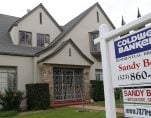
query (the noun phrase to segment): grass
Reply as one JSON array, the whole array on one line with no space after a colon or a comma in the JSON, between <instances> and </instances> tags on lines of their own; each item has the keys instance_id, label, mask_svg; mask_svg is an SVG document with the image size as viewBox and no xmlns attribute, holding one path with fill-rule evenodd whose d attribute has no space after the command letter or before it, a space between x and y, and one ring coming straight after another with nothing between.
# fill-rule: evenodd
<instances>
[{"instance_id":1,"label":"grass","mask_svg":"<svg viewBox=\"0 0 151 118\"><path fill-rule=\"evenodd\" d=\"M14 111L4 112L1 111L0 114L0 118L105 118L105 111L99 111L83 112L79 112L77 111L82 109L73 108L69 107L63 107L65 108L49 109L51 110L36 111L26 112L18 113ZM116 100L116 107L120 107L121 109L122 105L122 101L120 100ZM98 101L100 102L96 102L95 105L101 106L105 106L105 102L103 101ZM119 117L119 116L123 116L123 114L118 113L118 117L118 118L122 118L124 117Z\"/></svg>"},{"instance_id":2,"label":"grass","mask_svg":"<svg viewBox=\"0 0 151 118\"><path fill-rule=\"evenodd\" d=\"M116 99L116 107L118 108L122 108L123 107L122 100L118 99L117 101ZM95 105L99 106L103 106L104 108L105 104L105 101L98 101L100 102L96 102Z\"/></svg>"},{"instance_id":3,"label":"grass","mask_svg":"<svg viewBox=\"0 0 151 118\"><path fill-rule=\"evenodd\" d=\"M51 110L39 111L31 112L16 114L16 116L10 116L10 115L7 117L3 117L6 118L105 118L105 113L106 112L102 111L97 112L99 111L83 112L78 112L78 109L69 107L63 107L65 108L60 108ZM2 112L0 112L0 115L4 113ZM0 118L4 118L2 117L0 117Z\"/></svg>"},{"instance_id":4,"label":"grass","mask_svg":"<svg viewBox=\"0 0 151 118\"><path fill-rule=\"evenodd\" d=\"M117 99L119 100L116 100L116 107L118 108L122 108L123 106L123 101L121 99Z\"/></svg>"},{"instance_id":5,"label":"grass","mask_svg":"<svg viewBox=\"0 0 151 118\"><path fill-rule=\"evenodd\" d=\"M7 111L3 112L5 111L0 111L0 118L1 118L5 117L3 118L9 118L17 115L19 113L16 111Z\"/></svg>"},{"instance_id":6,"label":"grass","mask_svg":"<svg viewBox=\"0 0 151 118\"><path fill-rule=\"evenodd\" d=\"M105 111L96 111L84 112L80 112L78 111L82 109L80 109L68 107L63 107L65 108L52 109L48 110L34 111L26 112L18 113L13 111L9 112L0 112L0 118L105 118ZM122 113L118 113L117 115L118 117L116 118L123 118L123 114Z\"/></svg>"}]
</instances>

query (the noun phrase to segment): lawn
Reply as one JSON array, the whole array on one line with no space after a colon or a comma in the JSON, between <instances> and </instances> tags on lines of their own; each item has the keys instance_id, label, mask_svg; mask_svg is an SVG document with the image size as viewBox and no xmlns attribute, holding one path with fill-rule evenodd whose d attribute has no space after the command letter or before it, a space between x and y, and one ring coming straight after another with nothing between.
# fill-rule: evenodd
<instances>
[{"instance_id":1,"label":"lawn","mask_svg":"<svg viewBox=\"0 0 151 118\"><path fill-rule=\"evenodd\" d=\"M122 108L123 106L122 100L118 99L117 101L116 99L116 107L118 108ZM98 101L100 102L96 102L95 105L100 106L105 106L105 101Z\"/></svg>"},{"instance_id":2,"label":"lawn","mask_svg":"<svg viewBox=\"0 0 151 118\"><path fill-rule=\"evenodd\" d=\"M105 118L105 111L97 111L83 112L79 112L80 109L81 111L81 109L69 107L65 107L61 108L53 109L40 111L24 112L19 113L15 112L0 112L0 118ZM100 102L96 102L93 104L100 106L105 106L105 102L103 101L98 101ZM122 101L120 100L116 100L116 107L122 107ZM122 112L120 115L118 112L118 116L123 116Z\"/></svg>"},{"instance_id":3,"label":"lawn","mask_svg":"<svg viewBox=\"0 0 151 118\"><path fill-rule=\"evenodd\" d=\"M9 114L8 112L8 116L7 114L8 117L3 117L6 118L105 118L105 112L103 111L99 111L83 112L79 112L78 113L79 109L68 107L63 107L65 108L51 109L52 110L39 111L23 113L15 114L17 115L12 117L10 112ZM2 115L3 114L5 113L1 112L0 113L0 118L3 118ZM13 112L12 114L14 114Z\"/></svg>"}]
</instances>

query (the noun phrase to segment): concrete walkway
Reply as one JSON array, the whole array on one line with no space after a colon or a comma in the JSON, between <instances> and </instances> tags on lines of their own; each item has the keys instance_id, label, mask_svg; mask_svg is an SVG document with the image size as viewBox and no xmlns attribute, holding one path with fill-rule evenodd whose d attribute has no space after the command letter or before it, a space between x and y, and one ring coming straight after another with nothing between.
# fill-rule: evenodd
<instances>
[{"instance_id":1,"label":"concrete walkway","mask_svg":"<svg viewBox=\"0 0 151 118\"><path fill-rule=\"evenodd\" d=\"M98 106L90 105L84 105L84 108L88 110L94 110L99 111L104 110L105 112L105 107ZM116 111L119 113L123 113L123 109L121 108L116 108ZM82 105L73 105L70 107L81 108L82 110Z\"/></svg>"}]
</instances>

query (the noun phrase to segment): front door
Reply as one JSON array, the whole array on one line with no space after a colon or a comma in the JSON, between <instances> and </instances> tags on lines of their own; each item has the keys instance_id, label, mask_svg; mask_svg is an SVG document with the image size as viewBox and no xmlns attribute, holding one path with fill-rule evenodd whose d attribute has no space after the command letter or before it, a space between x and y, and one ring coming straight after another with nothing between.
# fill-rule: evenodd
<instances>
[{"instance_id":1,"label":"front door","mask_svg":"<svg viewBox=\"0 0 151 118\"><path fill-rule=\"evenodd\" d=\"M53 71L54 87L54 99L57 100L61 101L68 100L77 100L82 98L82 69L78 69L66 68L54 68Z\"/></svg>"}]
</instances>

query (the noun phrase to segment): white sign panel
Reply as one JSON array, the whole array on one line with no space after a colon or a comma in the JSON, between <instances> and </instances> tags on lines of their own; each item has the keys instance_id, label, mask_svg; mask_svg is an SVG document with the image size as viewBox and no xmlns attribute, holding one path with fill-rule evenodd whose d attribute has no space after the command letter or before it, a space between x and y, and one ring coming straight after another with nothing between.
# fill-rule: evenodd
<instances>
[{"instance_id":1,"label":"white sign panel","mask_svg":"<svg viewBox=\"0 0 151 118\"><path fill-rule=\"evenodd\" d=\"M134 103L150 103L151 105L151 88L138 88L136 89L124 89L122 90L123 96L123 102Z\"/></svg>"},{"instance_id":2,"label":"white sign panel","mask_svg":"<svg viewBox=\"0 0 151 118\"><path fill-rule=\"evenodd\" d=\"M151 118L151 105L147 105L137 104L124 104L124 114L126 118Z\"/></svg>"},{"instance_id":3,"label":"white sign panel","mask_svg":"<svg viewBox=\"0 0 151 118\"><path fill-rule=\"evenodd\" d=\"M117 38L114 40L109 41L109 49L112 75L112 79L113 85L116 89L117 87L140 86L147 86L151 85L151 27L149 27L140 30L134 33L130 34L127 35L120 38Z\"/></svg>"}]
</instances>

